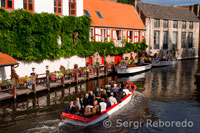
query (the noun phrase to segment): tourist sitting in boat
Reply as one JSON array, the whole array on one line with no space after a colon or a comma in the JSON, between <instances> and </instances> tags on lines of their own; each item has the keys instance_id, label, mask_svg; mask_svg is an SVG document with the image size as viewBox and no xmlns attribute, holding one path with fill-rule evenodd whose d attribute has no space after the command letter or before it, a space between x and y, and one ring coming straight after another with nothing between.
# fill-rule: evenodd
<instances>
[{"instance_id":1,"label":"tourist sitting in boat","mask_svg":"<svg viewBox=\"0 0 200 133\"><path fill-rule=\"evenodd\" d=\"M79 110L81 110L81 106L80 99L78 97L76 98L75 107L78 107Z\"/></svg>"},{"instance_id":2,"label":"tourist sitting in boat","mask_svg":"<svg viewBox=\"0 0 200 133\"><path fill-rule=\"evenodd\" d=\"M101 111L102 112L106 110L107 109L107 105L104 98L101 98L101 102L99 103Z\"/></svg>"},{"instance_id":3,"label":"tourist sitting in boat","mask_svg":"<svg viewBox=\"0 0 200 133\"><path fill-rule=\"evenodd\" d=\"M119 102L120 103L122 98L121 91L120 91L116 93L116 98L117 102Z\"/></svg>"},{"instance_id":4,"label":"tourist sitting in boat","mask_svg":"<svg viewBox=\"0 0 200 133\"><path fill-rule=\"evenodd\" d=\"M104 89L101 95L101 98L107 99L108 96L107 93L106 89Z\"/></svg>"},{"instance_id":5,"label":"tourist sitting in boat","mask_svg":"<svg viewBox=\"0 0 200 133\"><path fill-rule=\"evenodd\" d=\"M72 113L70 114L74 113L74 106L75 108L73 101L69 101L71 102L67 104L65 111L65 113Z\"/></svg>"},{"instance_id":6,"label":"tourist sitting in boat","mask_svg":"<svg viewBox=\"0 0 200 133\"><path fill-rule=\"evenodd\" d=\"M112 91L110 94L111 96L110 95L109 99L112 107L114 104L117 104L117 101L115 97L114 98L114 93Z\"/></svg>"},{"instance_id":7,"label":"tourist sitting in boat","mask_svg":"<svg viewBox=\"0 0 200 133\"><path fill-rule=\"evenodd\" d=\"M89 103L87 104L93 104L93 102L94 96L92 91L91 90L88 97L88 101Z\"/></svg>"},{"instance_id":8,"label":"tourist sitting in boat","mask_svg":"<svg viewBox=\"0 0 200 133\"><path fill-rule=\"evenodd\" d=\"M89 97L88 99L89 95L90 94L86 93L84 99L83 100L83 104L85 108L89 103Z\"/></svg>"},{"instance_id":9,"label":"tourist sitting in boat","mask_svg":"<svg viewBox=\"0 0 200 133\"><path fill-rule=\"evenodd\" d=\"M107 104L106 109L107 109L111 107L111 104L109 98L107 98L106 101L106 106Z\"/></svg>"},{"instance_id":10,"label":"tourist sitting in boat","mask_svg":"<svg viewBox=\"0 0 200 133\"><path fill-rule=\"evenodd\" d=\"M126 93L124 92L122 92L122 98L120 99L123 99L126 95Z\"/></svg>"},{"instance_id":11,"label":"tourist sitting in boat","mask_svg":"<svg viewBox=\"0 0 200 133\"><path fill-rule=\"evenodd\" d=\"M93 115L98 114L102 113L101 112L101 110L97 100L94 100L93 104L92 113Z\"/></svg>"},{"instance_id":12,"label":"tourist sitting in boat","mask_svg":"<svg viewBox=\"0 0 200 133\"><path fill-rule=\"evenodd\" d=\"M129 89L127 89L126 85L123 90L123 92L125 92L127 96L130 92Z\"/></svg>"}]
</instances>

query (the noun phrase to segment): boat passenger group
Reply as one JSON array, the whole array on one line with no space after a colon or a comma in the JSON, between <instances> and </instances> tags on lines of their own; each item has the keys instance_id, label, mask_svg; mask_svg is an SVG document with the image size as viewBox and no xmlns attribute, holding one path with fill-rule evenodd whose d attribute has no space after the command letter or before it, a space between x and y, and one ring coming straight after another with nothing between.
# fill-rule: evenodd
<instances>
[{"instance_id":1,"label":"boat passenger group","mask_svg":"<svg viewBox=\"0 0 200 133\"><path fill-rule=\"evenodd\" d=\"M75 103L74 101L70 101L70 103L66 105L65 113L68 113L86 117L89 118L97 114L100 114L115 104L120 103L122 99L132 91L132 85L125 82L124 82L116 84L116 83L117 82L113 81L104 87L96 88L94 92L92 91L91 90L88 94L87 92L83 98L83 96L77 97Z\"/></svg>"}]
</instances>

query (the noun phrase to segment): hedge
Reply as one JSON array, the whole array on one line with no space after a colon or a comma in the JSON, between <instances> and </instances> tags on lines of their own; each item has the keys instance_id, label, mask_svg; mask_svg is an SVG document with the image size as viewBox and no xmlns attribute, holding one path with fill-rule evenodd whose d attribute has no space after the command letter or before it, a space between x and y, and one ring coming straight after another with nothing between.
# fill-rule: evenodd
<instances>
[{"instance_id":1,"label":"hedge","mask_svg":"<svg viewBox=\"0 0 200 133\"><path fill-rule=\"evenodd\" d=\"M115 47L113 42L103 42L105 43L91 42L89 40L90 18L85 16L77 17L69 16L61 17L53 14L43 13L38 14L26 11L21 9L11 12L6 11L8 10L0 9L0 52L6 53L19 60L34 61L41 61L45 59L57 59L61 57L69 57L74 55L78 55L84 57L93 55L95 52L99 52L103 56L110 54L111 55L118 55L124 53L133 51L138 52L145 49L147 47L145 43L138 43L134 44L126 43L125 47L121 48ZM77 42L78 43L74 44L73 40L73 35L74 31L78 33ZM60 46L58 43L59 36L61 37L62 43Z\"/></svg>"}]
</instances>

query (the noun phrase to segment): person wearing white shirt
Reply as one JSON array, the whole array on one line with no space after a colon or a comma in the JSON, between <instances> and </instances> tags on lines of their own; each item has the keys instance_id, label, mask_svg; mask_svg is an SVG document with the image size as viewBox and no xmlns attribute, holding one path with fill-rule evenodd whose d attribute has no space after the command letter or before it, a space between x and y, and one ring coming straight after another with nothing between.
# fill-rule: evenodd
<instances>
[{"instance_id":1,"label":"person wearing white shirt","mask_svg":"<svg viewBox=\"0 0 200 133\"><path fill-rule=\"evenodd\" d=\"M112 106L115 104L117 104L117 101L115 97L112 97L115 95L113 93L109 94L111 95L109 98L111 105Z\"/></svg>"},{"instance_id":2,"label":"person wearing white shirt","mask_svg":"<svg viewBox=\"0 0 200 133\"><path fill-rule=\"evenodd\" d=\"M101 112L105 111L107 107L107 105L104 98L101 98L101 102L99 103Z\"/></svg>"}]
</instances>

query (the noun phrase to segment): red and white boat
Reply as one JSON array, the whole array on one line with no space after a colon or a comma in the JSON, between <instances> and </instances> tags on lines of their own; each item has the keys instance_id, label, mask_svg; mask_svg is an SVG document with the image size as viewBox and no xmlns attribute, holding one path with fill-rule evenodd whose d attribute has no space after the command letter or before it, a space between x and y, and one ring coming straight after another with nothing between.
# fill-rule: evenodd
<instances>
[{"instance_id":1,"label":"red and white boat","mask_svg":"<svg viewBox=\"0 0 200 133\"><path fill-rule=\"evenodd\" d=\"M61 116L62 120L64 123L68 123L79 126L86 126L84 127L89 126L95 124L103 120L121 108L127 104L131 99L133 95L136 88L136 86L132 83L128 83L131 84L133 88L132 92L125 97L121 100L121 103L118 103L109 108L100 114L98 115L96 115L90 118L87 118L72 114L66 113L62 113Z\"/></svg>"}]
</instances>

